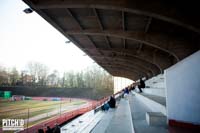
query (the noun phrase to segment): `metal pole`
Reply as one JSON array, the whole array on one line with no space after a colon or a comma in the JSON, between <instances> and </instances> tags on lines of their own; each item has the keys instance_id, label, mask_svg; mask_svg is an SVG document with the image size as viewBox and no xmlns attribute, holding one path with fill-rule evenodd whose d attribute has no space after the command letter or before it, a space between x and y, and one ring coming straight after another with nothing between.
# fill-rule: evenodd
<instances>
[{"instance_id":1,"label":"metal pole","mask_svg":"<svg viewBox=\"0 0 200 133\"><path fill-rule=\"evenodd\" d=\"M121 79L121 88L120 86L121 90L123 88L122 85L122 77L120 77Z\"/></svg>"},{"instance_id":2,"label":"metal pole","mask_svg":"<svg viewBox=\"0 0 200 133\"><path fill-rule=\"evenodd\" d=\"M27 122L27 128L26 132L28 133L29 120L29 109L28 107L28 111Z\"/></svg>"},{"instance_id":3,"label":"metal pole","mask_svg":"<svg viewBox=\"0 0 200 133\"><path fill-rule=\"evenodd\" d=\"M60 100L60 117L61 115L61 98Z\"/></svg>"}]
</instances>

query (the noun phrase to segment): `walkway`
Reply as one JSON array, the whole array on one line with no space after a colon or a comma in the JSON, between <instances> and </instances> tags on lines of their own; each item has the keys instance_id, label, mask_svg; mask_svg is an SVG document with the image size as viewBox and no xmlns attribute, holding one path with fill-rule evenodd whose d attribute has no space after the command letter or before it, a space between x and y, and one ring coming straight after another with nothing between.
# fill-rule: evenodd
<instances>
[{"instance_id":1,"label":"walkway","mask_svg":"<svg viewBox=\"0 0 200 133\"><path fill-rule=\"evenodd\" d=\"M91 132L92 133L134 133L133 125L131 117L131 114L130 107L128 99L121 99L118 104L117 108L115 109L109 109L109 111L105 113L104 117L101 120L93 129Z\"/></svg>"},{"instance_id":2,"label":"walkway","mask_svg":"<svg viewBox=\"0 0 200 133\"><path fill-rule=\"evenodd\" d=\"M106 131L106 133L134 133L133 125L131 117L131 113L129 103L129 101L125 99L121 99L118 107L109 126Z\"/></svg>"}]
</instances>

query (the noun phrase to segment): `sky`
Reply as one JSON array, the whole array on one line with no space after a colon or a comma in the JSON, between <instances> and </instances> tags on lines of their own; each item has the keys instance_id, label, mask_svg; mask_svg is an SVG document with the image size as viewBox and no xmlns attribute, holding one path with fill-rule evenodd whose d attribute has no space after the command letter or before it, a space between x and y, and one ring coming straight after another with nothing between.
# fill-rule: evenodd
<instances>
[{"instance_id":1,"label":"sky","mask_svg":"<svg viewBox=\"0 0 200 133\"><path fill-rule=\"evenodd\" d=\"M26 14L22 11L28 7L22 0L0 0L0 19L1 17L0 26L0 65L8 68L15 67L19 70L26 70L28 62L35 61L47 65L51 72L55 69L60 72L69 71L74 70L72 71L77 71L84 70L85 68L94 64L94 61L90 57L86 56L84 52L83 52L77 47L72 43L65 43L69 40L65 37L35 12L30 14Z\"/></svg>"}]
</instances>

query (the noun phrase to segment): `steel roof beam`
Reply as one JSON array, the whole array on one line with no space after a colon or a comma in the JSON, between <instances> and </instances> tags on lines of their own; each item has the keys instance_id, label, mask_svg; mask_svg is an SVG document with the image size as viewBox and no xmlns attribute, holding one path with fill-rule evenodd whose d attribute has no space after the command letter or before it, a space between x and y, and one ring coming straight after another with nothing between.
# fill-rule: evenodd
<instances>
[{"instance_id":1,"label":"steel roof beam","mask_svg":"<svg viewBox=\"0 0 200 133\"><path fill-rule=\"evenodd\" d=\"M130 40L136 41L160 50L167 53L171 54L177 61L177 62L184 57L178 57L176 54L175 48L174 50L172 46L170 49L169 45L174 44L174 46L179 45L177 46L182 45L182 46L187 45L187 46L189 45L188 43L170 38L161 34L147 34L140 32L127 31L119 30L107 30L101 31L97 29L94 29L90 30L76 30L66 31L65 33L69 35L91 35L108 36L120 38L124 38Z\"/></svg>"},{"instance_id":2,"label":"steel roof beam","mask_svg":"<svg viewBox=\"0 0 200 133\"><path fill-rule=\"evenodd\" d=\"M118 0L116 3L116 0L83 0L61 0L63 1L53 0L50 1L46 0L22 0L24 1L28 4L32 6L32 8L36 9L37 10L55 8L87 8L108 9L121 11L124 11L135 14L148 16L154 18L181 26L185 28L200 34L200 26L197 22L196 24L197 19L193 18L195 20L191 21L188 21L188 19L186 15L182 14L181 13L176 6L180 6L178 5L174 6L174 3L170 3L170 1L167 1L168 3L162 1L154 0L149 1L149 3L145 0ZM171 4L170 6L166 6L166 4ZM192 6L196 6L194 2ZM162 8L165 7L165 9ZM200 16L195 16L198 17Z\"/></svg>"}]
</instances>

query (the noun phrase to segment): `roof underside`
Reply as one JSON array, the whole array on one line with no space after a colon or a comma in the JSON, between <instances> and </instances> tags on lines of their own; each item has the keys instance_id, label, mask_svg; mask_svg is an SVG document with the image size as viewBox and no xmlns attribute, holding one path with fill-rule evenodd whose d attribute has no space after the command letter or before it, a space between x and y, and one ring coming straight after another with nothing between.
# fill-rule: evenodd
<instances>
[{"instance_id":1,"label":"roof underside","mask_svg":"<svg viewBox=\"0 0 200 133\"><path fill-rule=\"evenodd\" d=\"M147 1L143 0L68 0L24 0L27 4L52 25L69 39L92 58L101 66L111 74L114 76L120 76L136 80L142 77L152 77L163 72L163 70L176 63L199 49L200 35L200 16L198 6L196 8L195 3L177 3L173 1L157 0Z\"/></svg>"}]
</instances>

